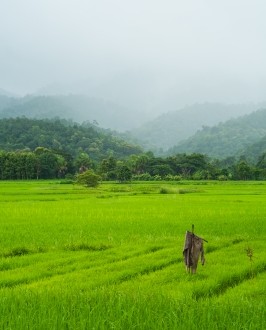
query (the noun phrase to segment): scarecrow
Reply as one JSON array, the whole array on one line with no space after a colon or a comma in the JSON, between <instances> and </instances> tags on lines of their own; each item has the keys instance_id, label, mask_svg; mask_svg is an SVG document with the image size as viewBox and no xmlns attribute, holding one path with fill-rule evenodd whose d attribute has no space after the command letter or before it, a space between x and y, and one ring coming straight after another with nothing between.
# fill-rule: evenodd
<instances>
[{"instance_id":1,"label":"scarecrow","mask_svg":"<svg viewBox=\"0 0 266 330\"><path fill-rule=\"evenodd\" d=\"M184 247L183 252L184 260L186 267L187 271L190 273L196 273L199 257L200 255L201 257L201 262L203 266L205 262L204 254L203 241L208 242L204 239L199 237L194 234L194 225L192 225L192 232L188 231L186 231Z\"/></svg>"}]
</instances>

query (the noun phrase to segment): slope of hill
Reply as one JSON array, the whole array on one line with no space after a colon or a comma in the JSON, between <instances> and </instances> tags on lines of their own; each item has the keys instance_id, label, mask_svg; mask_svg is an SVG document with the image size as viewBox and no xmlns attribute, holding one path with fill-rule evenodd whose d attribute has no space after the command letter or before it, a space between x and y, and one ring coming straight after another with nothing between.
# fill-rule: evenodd
<instances>
[{"instance_id":1,"label":"slope of hill","mask_svg":"<svg viewBox=\"0 0 266 330\"><path fill-rule=\"evenodd\" d=\"M2 106L0 101L0 118L8 118L24 116L30 118L42 119L47 118L54 118L56 117L70 119L80 123L84 121L98 122L101 127L117 130L127 130L140 125L145 119L140 113L130 111L127 109L114 103L108 102L102 99L92 98L85 96L75 95L59 96L28 96L14 100L17 102L9 103L4 98Z\"/></svg>"},{"instance_id":2,"label":"slope of hill","mask_svg":"<svg viewBox=\"0 0 266 330\"><path fill-rule=\"evenodd\" d=\"M244 156L245 154L246 158L254 161L257 161L260 156L264 154L266 154L266 135L258 141L251 145L247 147L245 151L244 152Z\"/></svg>"},{"instance_id":3,"label":"slope of hill","mask_svg":"<svg viewBox=\"0 0 266 330\"><path fill-rule=\"evenodd\" d=\"M266 109L262 109L236 119L232 119L213 127L205 127L194 135L176 146L172 148L168 151L170 154L183 152L190 153L197 152L207 154L213 157L222 158L244 154L246 150L247 150L260 141L266 134Z\"/></svg>"},{"instance_id":4,"label":"slope of hill","mask_svg":"<svg viewBox=\"0 0 266 330\"><path fill-rule=\"evenodd\" d=\"M1 112L5 110L4 109L12 107L16 105L18 101L16 98L11 97L4 95L0 94L0 115L1 117Z\"/></svg>"},{"instance_id":5,"label":"slope of hill","mask_svg":"<svg viewBox=\"0 0 266 330\"><path fill-rule=\"evenodd\" d=\"M75 156L81 152L85 152L89 154L92 159L98 160L109 156L110 154L118 158L122 158L134 154L141 153L141 148L130 144L125 141L114 136L109 132L105 130L93 127L92 125L78 125L65 120L42 120L23 118L0 119L0 149L10 151L20 149L28 149L33 150L39 146L51 149L61 150Z\"/></svg>"},{"instance_id":6,"label":"slope of hill","mask_svg":"<svg viewBox=\"0 0 266 330\"><path fill-rule=\"evenodd\" d=\"M129 134L131 137L136 139L136 141L147 149L151 148L154 150L161 148L165 150L176 145L181 141L191 136L204 126L211 126L216 125L220 122L246 114L250 113L261 107L255 104L229 105L210 103L206 103L204 104L197 104L185 108L181 110L164 114L136 129L130 131Z\"/></svg>"},{"instance_id":7,"label":"slope of hill","mask_svg":"<svg viewBox=\"0 0 266 330\"><path fill-rule=\"evenodd\" d=\"M40 97L35 97L28 96L16 99L16 102L8 106L4 107L0 113L0 118L12 118L26 116L24 117L40 119L45 118L62 117L65 113L65 118L69 118L71 112L69 107L63 106L61 102L57 98L45 97L44 96Z\"/></svg>"},{"instance_id":8,"label":"slope of hill","mask_svg":"<svg viewBox=\"0 0 266 330\"><path fill-rule=\"evenodd\" d=\"M17 95L11 92L4 89L0 88L0 96L6 96L4 97L14 98L18 97Z\"/></svg>"}]
</instances>

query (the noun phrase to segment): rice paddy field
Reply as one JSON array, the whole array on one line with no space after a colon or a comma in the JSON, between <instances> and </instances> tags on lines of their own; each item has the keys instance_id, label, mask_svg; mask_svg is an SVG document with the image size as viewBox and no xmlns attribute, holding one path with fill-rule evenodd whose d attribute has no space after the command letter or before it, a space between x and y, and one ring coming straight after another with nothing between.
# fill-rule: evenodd
<instances>
[{"instance_id":1,"label":"rice paddy field","mask_svg":"<svg viewBox=\"0 0 266 330\"><path fill-rule=\"evenodd\" d=\"M148 329L266 329L265 301L266 295L266 227L266 182L159 182L120 184L114 183L103 183L97 188L86 188L57 181L45 181L13 182L1 181L0 189L0 329ZM191 230L191 224L195 224L195 233L209 242L204 244L206 264L198 264L197 274L186 274L182 253L186 230Z\"/></svg>"}]
</instances>

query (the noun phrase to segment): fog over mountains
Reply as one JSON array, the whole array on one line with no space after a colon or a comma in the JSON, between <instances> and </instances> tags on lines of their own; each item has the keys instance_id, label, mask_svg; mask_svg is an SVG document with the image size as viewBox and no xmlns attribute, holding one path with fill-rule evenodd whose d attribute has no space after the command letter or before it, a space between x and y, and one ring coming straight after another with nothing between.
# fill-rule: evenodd
<instances>
[{"instance_id":1,"label":"fog over mountains","mask_svg":"<svg viewBox=\"0 0 266 330\"><path fill-rule=\"evenodd\" d=\"M4 1L0 5L0 19L1 23L0 36L0 87L22 96L36 94L41 95L76 94L104 100L132 111L140 112L153 118L160 114L180 109L192 104L209 102L214 103L239 104L252 102L259 103L265 101L266 75L265 59L266 55L265 34L266 24L265 17L266 3L260 0L234 0L214 1L204 0L170 1L138 0L132 1L116 0L112 1L102 0L96 1L44 0Z\"/></svg>"},{"instance_id":2,"label":"fog over mountains","mask_svg":"<svg viewBox=\"0 0 266 330\"><path fill-rule=\"evenodd\" d=\"M141 124L145 118L140 112L131 112L127 109L117 104L98 98L92 98L87 96L77 95L69 95L37 96L32 95L21 98L14 98L0 97L0 118L18 117L25 116L29 118L51 118L58 117L72 120L80 123L86 121L94 122L102 127L120 131L130 129Z\"/></svg>"},{"instance_id":3,"label":"fog over mountains","mask_svg":"<svg viewBox=\"0 0 266 330\"><path fill-rule=\"evenodd\" d=\"M245 114L248 114L258 109L266 106L266 103L256 104L248 103L250 104L232 104L208 103L202 104L195 104L176 111L169 112L159 116L155 119L144 124L137 129L133 129L130 133L139 143L146 147L155 150L161 149L166 150L176 145L181 141L186 139L205 126L212 126L232 118L236 118Z\"/></svg>"},{"instance_id":4,"label":"fog over mountains","mask_svg":"<svg viewBox=\"0 0 266 330\"><path fill-rule=\"evenodd\" d=\"M205 153L220 158L235 154L243 151L253 143L259 142L266 134L264 124L266 120L264 115L260 118L259 114L263 114L266 110L256 111L260 109L266 109L266 103L256 104L226 104L213 103L195 104L175 111L171 111L158 116L150 121L141 111L132 111L113 103L100 99L79 95L53 95L39 96L33 95L20 98L0 95L0 118L24 117L37 119L54 118L67 119L77 123L89 122L96 126L116 131L115 136L120 135L126 140L140 145L147 151L151 150L156 154L163 154L169 149L168 154L184 152L190 153L195 152Z\"/></svg>"},{"instance_id":5,"label":"fog over mountains","mask_svg":"<svg viewBox=\"0 0 266 330\"><path fill-rule=\"evenodd\" d=\"M223 122L211 127L206 126L187 139L181 142L169 150L169 154L182 153L200 153L210 155L208 156L216 158L238 157L245 155L249 158L255 159L266 152L266 108L265 108L243 116Z\"/></svg>"},{"instance_id":6,"label":"fog over mountains","mask_svg":"<svg viewBox=\"0 0 266 330\"><path fill-rule=\"evenodd\" d=\"M90 121L102 127L123 132L125 138L136 141L147 149L159 152L172 148L193 135L204 126L212 126L265 107L266 73L266 47L265 38L266 22L265 17L266 3L260 0L230 0L218 1L200 0L174 1L140 0L130 1L118 0L112 1L102 0L96 1L44 0L4 1L0 5L0 118L22 116L33 118L47 118L60 117L79 122Z\"/></svg>"}]
</instances>

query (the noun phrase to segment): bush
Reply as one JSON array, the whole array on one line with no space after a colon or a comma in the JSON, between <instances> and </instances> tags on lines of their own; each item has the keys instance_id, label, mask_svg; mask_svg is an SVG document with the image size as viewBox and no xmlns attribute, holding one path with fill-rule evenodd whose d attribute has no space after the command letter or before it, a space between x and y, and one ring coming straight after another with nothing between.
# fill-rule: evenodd
<instances>
[{"instance_id":1,"label":"bush","mask_svg":"<svg viewBox=\"0 0 266 330\"><path fill-rule=\"evenodd\" d=\"M179 192L175 189L163 187L161 187L159 193L162 194L175 194Z\"/></svg>"},{"instance_id":2,"label":"bush","mask_svg":"<svg viewBox=\"0 0 266 330\"><path fill-rule=\"evenodd\" d=\"M174 175L168 174L165 178L166 181L179 181L183 178L179 175Z\"/></svg>"},{"instance_id":3,"label":"bush","mask_svg":"<svg viewBox=\"0 0 266 330\"><path fill-rule=\"evenodd\" d=\"M93 170L88 170L78 175L77 176L77 184L83 185L87 187L97 187L99 184L99 180L100 182L101 178L99 175L95 174Z\"/></svg>"},{"instance_id":4,"label":"bush","mask_svg":"<svg viewBox=\"0 0 266 330\"><path fill-rule=\"evenodd\" d=\"M74 175L70 173L68 173L65 175L65 179L68 180L74 180Z\"/></svg>"},{"instance_id":5,"label":"bush","mask_svg":"<svg viewBox=\"0 0 266 330\"><path fill-rule=\"evenodd\" d=\"M141 173L143 174L138 174L133 176L132 179L138 181L151 181L152 179L151 175L148 173Z\"/></svg>"},{"instance_id":6,"label":"bush","mask_svg":"<svg viewBox=\"0 0 266 330\"><path fill-rule=\"evenodd\" d=\"M219 175L218 178L219 181L224 181L228 180L228 177L225 175Z\"/></svg>"}]
</instances>

